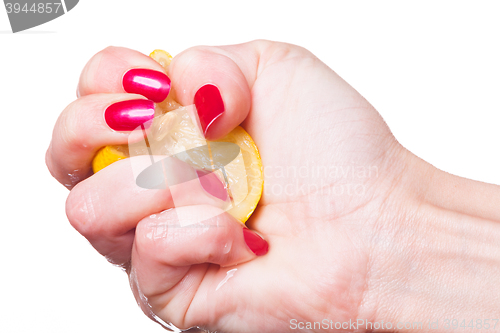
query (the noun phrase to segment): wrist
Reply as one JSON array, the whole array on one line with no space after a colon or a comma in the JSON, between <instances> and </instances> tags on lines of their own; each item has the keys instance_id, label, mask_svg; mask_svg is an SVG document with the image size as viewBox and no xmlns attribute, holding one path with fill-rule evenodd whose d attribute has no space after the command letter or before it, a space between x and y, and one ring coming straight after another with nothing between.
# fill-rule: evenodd
<instances>
[{"instance_id":1,"label":"wrist","mask_svg":"<svg viewBox=\"0 0 500 333\"><path fill-rule=\"evenodd\" d=\"M435 168L406 151L404 174L387 202L387 206L377 228L377 236L370 240L370 247L373 260L364 303L372 305L371 317L375 322L406 323L412 323L413 328L407 331L429 331L431 324L433 332L472 331L486 319L490 319L490 325L494 325L493 319L499 319L500 298L498 291L498 282L500 274L500 215L495 208L500 206L500 190L498 186L476 182L450 175ZM472 319L474 327L455 327L447 319L470 325ZM500 322L496 328L500 330Z\"/></svg>"}]
</instances>

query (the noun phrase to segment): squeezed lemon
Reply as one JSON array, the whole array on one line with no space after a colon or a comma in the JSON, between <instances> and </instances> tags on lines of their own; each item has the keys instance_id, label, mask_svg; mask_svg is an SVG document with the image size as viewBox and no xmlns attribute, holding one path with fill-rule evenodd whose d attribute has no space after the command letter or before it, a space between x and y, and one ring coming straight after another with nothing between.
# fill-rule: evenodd
<instances>
[{"instance_id":1,"label":"squeezed lemon","mask_svg":"<svg viewBox=\"0 0 500 333\"><path fill-rule=\"evenodd\" d=\"M151 126L150 139L149 143L156 153L170 155L205 145L210 146L210 142L229 142L237 145L240 149L238 156L220 170L214 171L225 185L232 204L228 212L242 223L246 222L255 209L261 197L263 189L263 168L258 149L250 135L241 127L237 127L223 138L215 141L206 141L200 134L185 108L178 103L171 92L166 100L156 105L156 116ZM144 145L134 145L107 146L100 149L95 156L92 163L94 173L117 161L133 156L149 154ZM162 50L155 50L149 56L157 61L166 71L172 59L170 54ZM194 163L193 167L211 171L214 164L211 154L209 158L201 159Z\"/></svg>"}]
</instances>

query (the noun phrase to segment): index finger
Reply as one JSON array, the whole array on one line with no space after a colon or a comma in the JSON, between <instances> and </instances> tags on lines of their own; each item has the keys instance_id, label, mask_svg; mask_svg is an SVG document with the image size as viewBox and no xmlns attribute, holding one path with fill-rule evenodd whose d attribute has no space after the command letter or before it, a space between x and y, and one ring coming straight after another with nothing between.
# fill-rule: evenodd
<instances>
[{"instance_id":1,"label":"index finger","mask_svg":"<svg viewBox=\"0 0 500 333\"><path fill-rule=\"evenodd\" d=\"M162 80L165 80L164 70L162 66L150 57L137 51L121 47L107 47L92 57L84 68L81 74L78 85L77 92L77 97L98 93L124 93L124 92L144 94L140 92L124 88L124 75L132 69L141 69L152 70L152 76L157 72L163 74ZM145 95L149 99L155 99Z\"/></svg>"}]
</instances>

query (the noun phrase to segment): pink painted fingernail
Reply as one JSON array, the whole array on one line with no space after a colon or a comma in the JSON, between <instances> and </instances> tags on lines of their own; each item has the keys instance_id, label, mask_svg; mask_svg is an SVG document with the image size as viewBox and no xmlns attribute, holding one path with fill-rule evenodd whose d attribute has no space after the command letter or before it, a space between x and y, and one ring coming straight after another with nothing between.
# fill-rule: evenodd
<instances>
[{"instance_id":1,"label":"pink painted fingernail","mask_svg":"<svg viewBox=\"0 0 500 333\"><path fill-rule=\"evenodd\" d=\"M206 137L209 129L213 122L223 114L225 110L224 105L219 89L215 85L211 84L207 84L199 88L194 97L194 101L202 129L203 133Z\"/></svg>"},{"instance_id":2,"label":"pink painted fingernail","mask_svg":"<svg viewBox=\"0 0 500 333\"><path fill-rule=\"evenodd\" d=\"M136 68L138 69L131 69L124 74L122 82L124 90L129 93L134 93L139 94L157 103L159 103L166 99L170 90L171 82L168 76L161 72L148 69Z\"/></svg>"},{"instance_id":3,"label":"pink painted fingernail","mask_svg":"<svg viewBox=\"0 0 500 333\"><path fill-rule=\"evenodd\" d=\"M269 247L268 243L264 239L254 232L246 228L243 228L243 231L244 239L246 243L249 248L255 255L260 256L265 255L268 251L268 247Z\"/></svg>"},{"instance_id":4,"label":"pink painted fingernail","mask_svg":"<svg viewBox=\"0 0 500 333\"><path fill-rule=\"evenodd\" d=\"M128 100L115 103L109 106L105 111L104 115L107 125L112 129L118 131L133 131L140 125L144 124L146 128L150 126L151 122L149 120L154 119L155 107L153 101L142 99L138 99L134 100Z\"/></svg>"},{"instance_id":5,"label":"pink painted fingernail","mask_svg":"<svg viewBox=\"0 0 500 333\"><path fill-rule=\"evenodd\" d=\"M226 189L221 181L217 176L217 175L212 172L211 173L204 171L200 170L196 170L197 175L203 189L211 195L226 202L228 195Z\"/></svg>"}]
</instances>

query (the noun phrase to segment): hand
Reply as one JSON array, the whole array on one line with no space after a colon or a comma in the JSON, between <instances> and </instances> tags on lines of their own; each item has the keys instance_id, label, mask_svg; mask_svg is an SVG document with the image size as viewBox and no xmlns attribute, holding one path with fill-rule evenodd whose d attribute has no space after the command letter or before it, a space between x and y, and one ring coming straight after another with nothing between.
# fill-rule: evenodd
<instances>
[{"instance_id":1,"label":"hand","mask_svg":"<svg viewBox=\"0 0 500 333\"><path fill-rule=\"evenodd\" d=\"M92 58L83 71L78 88L80 98L65 109L57 122L46 162L54 177L71 189L67 204L67 214L72 225L112 262L126 267L136 299L148 316L185 328L196 326L223 332L280 332L301 330L307 322L346 322L359 320L395 322L430 319L431 315L445 315L440 302L459 312L459 307L432 288L447 286L454 276L441 273L441 269L456 268L469 259L494 276L499 272L470 253L458 253L452 236L458 228L472 227L475 233L464 243L481 246L476 240L483 234L500 234L496 225L482 230L479 222L469 219L500 219L492 205L476 202L461 205L466 201L458 195L450 196L450 181L459 188L488 193L490 198L498 198L498 189L447 175L420 160L399 145L380 116L364 98L306 49L265 40L232 46L191 48L175 57L168 72L176 99L183 105L193 104L194 96L201 86L211 82L218 87L224 104L224 112L205 129L207 139L219 139L241 123L259 147L265 171L265 189L258 208L247 223L248 227L262 235L269 245L253 233L219 209L195 200L187 207L174 207L169 190L144 190L135 185L129 160L118 161L93 176L90 165L95 152L103 145L127 143L127 133L110 130L102 116L106 106L119 101L145 97L124 93L121 76L131 68L163 69L146 55L124 48L107 48ZM218 215L194 228L177 228L179 212L185 217L213 209ZM489 292L478 290L467 294L476 301L491 305L499 302ZM496 254L498 242L490 241L488 252ZM479 282L469 275L463 285ZM451 250L448 254L442 252L443 243ZM450 289L449 294L460 294L460 290ZM457 219L457 225L450 225L449 220ZM428 241L441 233L443 237ZM368 331L360 326L355 331Z\"/></svg>"}]
</instances>

